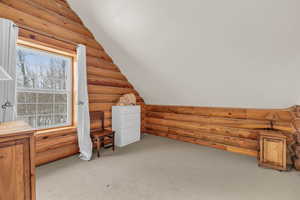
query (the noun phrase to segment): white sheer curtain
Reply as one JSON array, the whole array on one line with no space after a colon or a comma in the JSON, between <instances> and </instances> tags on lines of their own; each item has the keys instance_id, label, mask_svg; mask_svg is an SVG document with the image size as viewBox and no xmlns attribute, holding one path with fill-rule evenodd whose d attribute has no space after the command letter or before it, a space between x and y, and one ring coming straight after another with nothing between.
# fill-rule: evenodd
<instances>
[{"instance_id":1,"label":"white sheer curtain","mask_svg":"<svg viewBox=\"0 0 300 200\"><path fill-rule=\"evenodd\" d=\"M80 158L83 160L90 160L92 156L92 142L90 136L90 126L89 105L88 96L87 81L86 58L86 47L83 45L79 45L77 49L77 54L78 64L77 71L78 91L77 95L78 93L77 101L78 99L77 117L77 121L78 125L77 129L78 139L80 151Z\"/></svg>"},{"instance_id":2,"label":"white sheer curtain","mask_svg":"<svg viewBox=\"0 0 300 200\"><path fill-rule=\"evenodd\" d=\"M15 79L16 75L16 46L18 35L18 29L12 21L6 19L0 18L0 65L9 75L13 80L3 81L0 82L0 122L6 121L10 121L15 120L16 116L16 109L15 104L16 100L16 83ZM2 108L2 104L3 105L7 104L6 110Z\"/></svg>"}]
</instances>

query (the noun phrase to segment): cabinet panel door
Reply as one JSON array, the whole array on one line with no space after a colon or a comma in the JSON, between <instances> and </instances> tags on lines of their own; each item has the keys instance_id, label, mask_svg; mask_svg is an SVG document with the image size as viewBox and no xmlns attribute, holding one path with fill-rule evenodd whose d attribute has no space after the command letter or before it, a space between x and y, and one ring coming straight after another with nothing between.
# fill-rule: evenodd
<instances>
[{"instance_id":1,"label":"cabinet panel door","mask_svg":"<svg viewBox=\"0 0 300 200\"><path fill-rule=\"evenodd\" d=\"M267 138L265 138L264 141L264 162L267 163L278 166L283 167L283 161L284 163L283 156L284 158L283 151L284 147L283 146L284 144L282 140L273 139Z\"/></svg>"},{"instance_id":2,"label":"cabinet panel door","mask_svg":"<svg viewBox=\"0 0 300 200\"><path fill-rule=\"evenodd\" d=\"M29 140L21 140L17 141L2 143L0 143L0 170L1 168L0 175L0 200L30 200L31 196L30 195L30 173L29 168L30 170L29 155Z\"/></svg>"}]
</instances>

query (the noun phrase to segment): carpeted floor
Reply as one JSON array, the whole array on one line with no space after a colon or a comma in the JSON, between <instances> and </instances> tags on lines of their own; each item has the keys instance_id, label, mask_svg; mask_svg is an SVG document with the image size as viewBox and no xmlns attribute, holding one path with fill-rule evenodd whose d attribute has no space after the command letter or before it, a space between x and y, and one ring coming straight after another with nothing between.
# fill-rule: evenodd
<instances>
[{"instance_id":1,"label":"carpeted floor","mask_svg":"<svg viewBox=\"0 0 300 200\"><path fill-rule=\"evenodd\" d=\"M122 148L113 153L109 150L104 150L102 158L89 161L81 161L75 156L42 166L37 169L37 200L203 200L299 200L300 196L300 172L281 172L257 167L256 159L245 156L192 144L154 136L146 135L142 141Z\"/></svg>"}]
</instances>

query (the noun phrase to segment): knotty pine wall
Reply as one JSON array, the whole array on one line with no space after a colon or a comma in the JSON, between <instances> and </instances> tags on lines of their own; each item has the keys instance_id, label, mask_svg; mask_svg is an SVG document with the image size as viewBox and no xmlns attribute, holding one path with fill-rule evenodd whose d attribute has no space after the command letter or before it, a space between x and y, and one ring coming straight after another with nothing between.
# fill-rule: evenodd
<instances>
[{"instance_id":1,"label":"knotty pine wall","mask_svg":"<svg viewBox=\"0 0 300 200\"><path fill-rule=\"evenodd\" d=\"M100 110L105 112L105 127L111 128L111 108L122 94L135 92L139 104L143 105L143 100L138 93L121 72L118 67L113 62L111 58L105 51L99 42L96 41L92 33L87 29L79 18L64 0L0 0L0 17L9 19L15 22L15 23L46 34L52 36L77 43L86 45L87 49L88 81L88 86L90 105L90 110L95 111ZM40 132L36 134L36 145L37 165L45 163L78 153L78 149L76 132L76 128L71 128L63 128L55 130ZM21 29L19 35L21 39L66 51L75 52L76 46L59 40ZM93 128L99 124L92 120L91 127Z\"/></svg>"},{"instance_id":2,"label":"knotty pine wall","mask_svg":"<svg viewBox=\"0 0 300 200\"><path fill-rule=\"evenodd\" d=\"M294 154L294 143L296 139L297 132L295 123L295 118L297 111L297 107L293 107L286 109L251 109L229 108L198 107L176 106L150 105L146 105L145 133L166 137L177 140L193 143L224 150L256 157L258 153L258 139L259 133L266 132L281 132L288 136L289 159L289 163L292 164L291 158Z\"/></svg>"}]
</instances>

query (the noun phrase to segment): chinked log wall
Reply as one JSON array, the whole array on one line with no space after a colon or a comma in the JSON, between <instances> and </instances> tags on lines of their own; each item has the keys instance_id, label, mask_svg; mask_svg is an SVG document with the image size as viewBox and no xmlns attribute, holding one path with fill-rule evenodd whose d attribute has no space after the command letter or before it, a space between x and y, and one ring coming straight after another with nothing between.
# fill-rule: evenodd
<instances>
[{"instance_id":1,"label":"chinked log wall","mask_svg":"<svg viewBox=\"0 0 300 200\"><path fill-rule=\"evenodd\" d=\"M174 139L206 146L256 157L258 153L258 135L263 132L281 132L288 137L289 151L289 164L293 164L290 158L294 156L297 130L295 123L295 117L297 114L297 107L293 107L288 109L250 109L228 108L196 107L174 106L150 105L146 105L145 132L151 134L167 137Z\"/></svg>"},{"instance_id":2,"label":"chinked log wall","mask_svg":"<svg viewBox=\"0 0 300 200\"><path fill-rule=\"evenodd\" d=\"M83 44L87 46L88 86L90 105L90 110L95 111L100 110L105 112L105 126L111 128L111 106L115 104L120 96L123 94L131 92L135 93L139 104L143 105L143 100L113 62L111 58L105 51L101 45L96 41L92 33L85 27L80 19L64 0L0 0L0 17L12 20L17 24L45 34L51 37L35 33L31 31L20 29L19 35L21 39L65 51L76 53L76 46L57 39L59 38L79 44ZM62 158L74 154L78 152L76 128L63 128L59 130L39 132L36 136L37 165ZM96 127L99 123L91 121L91 128Z\"/></svg>"}]
</instances>

